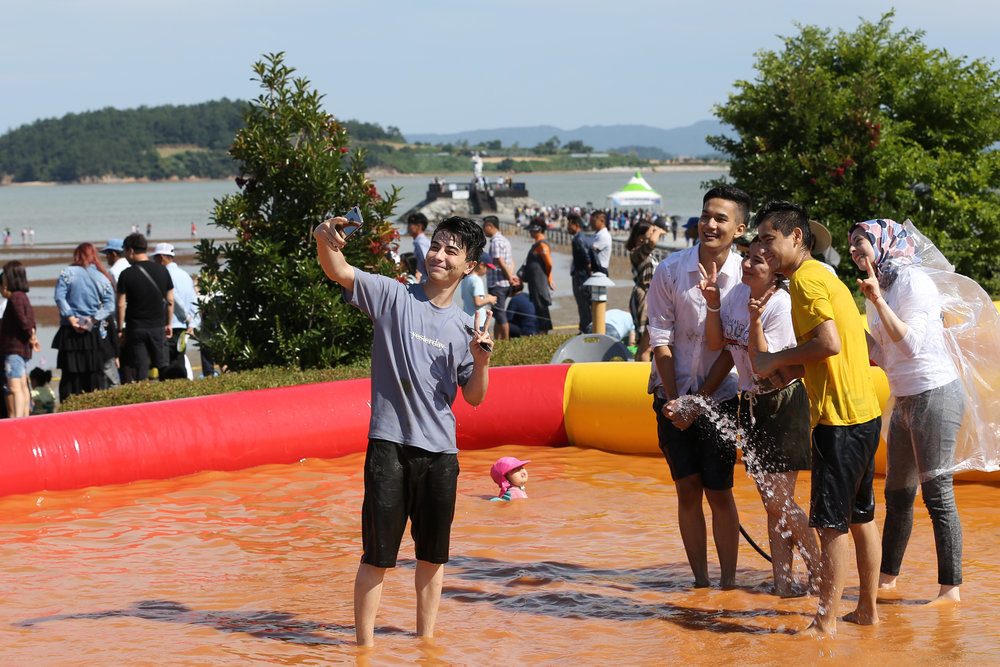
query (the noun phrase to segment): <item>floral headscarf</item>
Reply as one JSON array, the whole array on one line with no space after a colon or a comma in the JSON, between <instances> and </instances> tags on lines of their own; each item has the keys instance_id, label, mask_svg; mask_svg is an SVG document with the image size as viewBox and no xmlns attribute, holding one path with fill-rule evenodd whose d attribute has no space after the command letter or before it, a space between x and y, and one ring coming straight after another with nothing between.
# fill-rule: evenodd
<instances>
[{"instance_id":1,"label":"floral headscarf","mask_svg":"<svg viewBox=\"0 0 1000 667\"><path fill-rule=\"evenodd\" d=\"M900 270L910 265L922 261L916 253L916 242L914 236L899 223L890 219L875 219L857 223L850 228L848 236L852 235L856 228L861 228L871 243L875 252L874 269L880 285L884 289L894 281Z\"/></svg>"}]
</instances>

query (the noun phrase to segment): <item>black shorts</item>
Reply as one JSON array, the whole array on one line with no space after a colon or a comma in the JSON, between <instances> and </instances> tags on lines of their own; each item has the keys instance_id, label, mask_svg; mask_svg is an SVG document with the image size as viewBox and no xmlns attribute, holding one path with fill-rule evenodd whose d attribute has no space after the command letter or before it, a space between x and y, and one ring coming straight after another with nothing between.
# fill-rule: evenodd
<instances>
[{"instance_id":1,"label":"black shorts","mask_svg":"<svg viewBox=\"0 0 1000 667\"><path fill-rule=\"evenodd\" d=\"M497 297L497 302L492 306L493 318L496 324L506 324L509 322L506 308L506 303L511 291L511 287L509 286L493 286L488 289L489 294Z\"/></svg>"},{"instance_id":2,"label":"black shorts","mask_svg":"<svg viewBox=\"0 0 1000 667\"><path fill-rule=\"evenodd\" d=\"M813 430L811 488L810 526L817 528L831 528L843 533L848 531L849 525L870 522L874 517L875 500L873 490L874 458L879 442L881 427L881 416L864 423L846 426L817 425Z\"/></svg>"},{"instance_id":3,"label":"black shorts","mask_svg":"<svg viewBox=\"0 0 1000 667\"><path fill-rule=\"evenodd\" d=\"M700 474L704 488L712 490L725 490L733 488L733 471L736 460L736 442L734 434L722 434L717 426L721 423L725 427L727 423L735 431L737 401L735 397L717 405L715 415L702 414L684 432L678 429L663 415L662 410L667 401L654 395L653 408L656 414L659 445L670 468L672 479L676 481L694 474Z\"/></svg>"},{"instance_id":4,"label":"black shorts","mask_svg":"<svg viewBox=\"0 0 1000 667\"><path fill-rule=\"evenodd\" d=\"M742 444L744 462L750 473L780 473L804 470L811 470L811 429L809 400L806 388L801 380L796 380L785 387L768 393L754 394L744 391L739 400L739 423L745 438Z\"/></svg>"},{"instance_id":5,"label":"black shorts","mask_svg":"<svg viewBox=\"0 0 1000 667\"><path fill-rule=\"evenodd\" d=\"M382 568L394 567L407 520L411 521L411 535L415 545L415 555L418 560L439 564L447 563L449 556L450 532L455 506L459 466L456 454L430 452L419 448L371 438L368 445L364 469L365 491L362 514L363 563Z\"/></svg>"}]
</instances>

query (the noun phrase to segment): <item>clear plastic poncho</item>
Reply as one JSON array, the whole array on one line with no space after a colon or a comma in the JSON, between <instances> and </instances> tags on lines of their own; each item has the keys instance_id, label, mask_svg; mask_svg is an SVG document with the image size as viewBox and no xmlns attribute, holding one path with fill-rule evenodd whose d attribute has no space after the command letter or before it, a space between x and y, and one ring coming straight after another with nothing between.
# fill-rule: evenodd
<instances>
[{"instance_id":1,"label":"clear plastic poncho","mask_svg":"<svg viewBox=\"0 0 1000 667\"><path fill-rule=\"evenodd\" d=\"M883 276L918 264L931 279L937 288L941 299L944 341L955 365L964 394L965 412L952 466L921 471L920 483L946 473L970 470L993 471L1000 469L1000 313L990 297L976 281L954 272L954 267L930 240L918 231L909 219L901 225L912 239L905 239L906 249L898 258L886 257L880 267ZM883 436L886 438L890 419L883 418ZM894 401L891 396L884 412L890 415ZM901 249L903 242L897 239L887 239Z\"/></svg>"}]
</instances>

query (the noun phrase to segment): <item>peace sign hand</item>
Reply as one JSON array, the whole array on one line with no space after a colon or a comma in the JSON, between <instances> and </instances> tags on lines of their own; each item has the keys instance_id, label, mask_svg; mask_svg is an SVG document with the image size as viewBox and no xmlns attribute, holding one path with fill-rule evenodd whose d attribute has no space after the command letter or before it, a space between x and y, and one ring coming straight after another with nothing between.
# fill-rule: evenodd
<instances>
[{"instance_id":1,"label":"peace sign hand","mask_svg":"<svg viewBox=\"0 0 1000 667\"><path fill-rule=\"evenodd\" d=\"M765 309L767 303L776 290L776 286L771 286L765 294L759 299L751 297L749 300L748 305L750 320L752 322L759 320Z\"/></svg>"},{"instance_id":2,"label":"peace sign hand","mask_svg":"<svg viewBox=\"0 0 1000 667\"><path fill-rule=\"evenodd\" d=\"M716 263L714 261L711 266L711 272L708 272L700 262L698 265L701 275L701 279L697 286L702 293L709 308L717 310L720 306L720 301L721 297L717 282L718 276Z\"/></svg>"},{"instance_id":3,"label":"peace sign hand","mask_svg":"<svg viewBox=\"0 0 1000 667\"><path fill-rule=\"evenodd\" d=\"M492 316L492 311L487 311L485 321L480 330L479 315L478 309L474 316L474 328L466 326L466 332L473 338L469 345L474 358L486 356L487 360L493 349L492 343L492 339L489 333L488 326Z\"/></svg>"},{"instance_id":4,"label":"peace sign hand","mask_svg":"<svg viewBox=\"0 0 1000 667\"><path fill-rule=\"evenodd\" d=\"M874 268L869 260L865 259L864 261L868 276L867 278L857 280L858 284L865 296L867 300L876 303L882 298L881 290L875 273Z\"/></svg>"}]
</instances>

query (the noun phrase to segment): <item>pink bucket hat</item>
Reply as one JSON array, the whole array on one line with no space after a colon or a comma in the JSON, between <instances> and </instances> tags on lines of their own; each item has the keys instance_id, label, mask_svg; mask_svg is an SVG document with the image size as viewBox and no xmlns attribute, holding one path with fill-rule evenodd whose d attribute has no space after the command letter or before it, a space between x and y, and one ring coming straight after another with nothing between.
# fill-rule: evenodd
<instances>
[{"instance_id":1,"label":"pink bucket hat","mask_svg":"<svg viewBox=\"0 0 1000 667\"><path fill-rule=\"evenodd\" d=\"M514 457L501 457L492 466L490 472L491 477L500 487L500 494L501 496L512 486L506 477L508 472L531 462L530 460L522 461Z\"/></svg>"}]
</instances>

